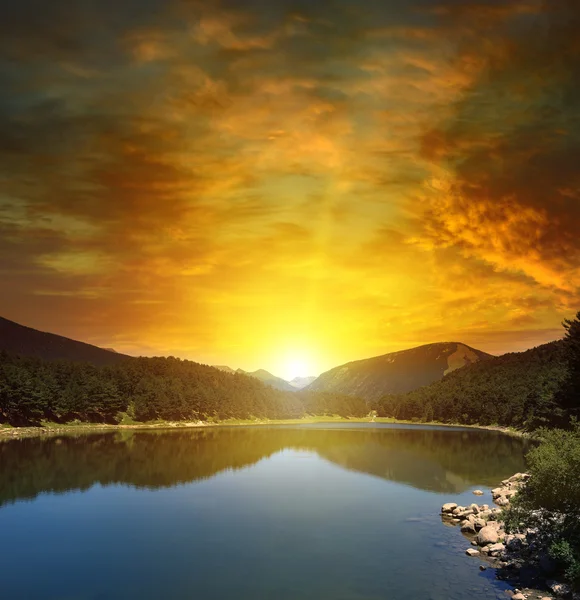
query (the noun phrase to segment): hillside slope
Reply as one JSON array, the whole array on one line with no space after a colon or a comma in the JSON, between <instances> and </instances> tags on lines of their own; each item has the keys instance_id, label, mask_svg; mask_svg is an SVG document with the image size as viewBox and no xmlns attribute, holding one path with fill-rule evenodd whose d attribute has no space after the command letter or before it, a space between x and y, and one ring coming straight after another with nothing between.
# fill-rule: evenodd
<instances>
[{"instance_id":1,"label":"hillside slope","mask_svg":"<svg viewBox=\"0 0 580 600\"><path fill-rule=\"evenodd\" d=\"M78 362L86 362L98 365L118 364L129 357L111 350L105 349L58 335L41 331L21 325L7 319L0 317L0 349L10 353L41 358L47 360L63 359Z\"/></svg>"},{"instance_id":2,"label":"hillside slope","mask_svg":"<svg viewBox=\"0 0 580 600\"><path fill-rule=\"evenodd\" d=\"M351 362L333 369L322 374L305 389L316 391L324 391L355 395L370 400L375 400L388 393L404 393L429 384L440 379L446 374L466 365L489 359L491 355L456 342L430 344L367 359Z\"/></svg>"},{"instance_id":3,"label":"hillside slope","mask_svg":"<svg viewBox=\"0 0 580 600\"><path fill-rule=\"evenodd\" d=\"M554 402L554 395L567 373L563 357L563 342L556 341L519 353L511 353L466 366L425 387L403 394L387 394L375 404L379 415L398 418L486 425L493 424L538 426L553 420L558 409Z\"/></svg>"}]
</instances>

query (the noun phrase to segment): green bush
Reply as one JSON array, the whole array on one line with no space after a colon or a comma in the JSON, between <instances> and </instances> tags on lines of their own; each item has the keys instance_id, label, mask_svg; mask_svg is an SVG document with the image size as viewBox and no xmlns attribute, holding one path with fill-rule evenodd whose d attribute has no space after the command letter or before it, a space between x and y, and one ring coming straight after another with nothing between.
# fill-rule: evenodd
<instances>
[{"instance_id":1,"label":"green bush","mask_svg":"<svg viewBox=\"0 0 580 600\"><path fill-rule=\"evenodd\" d=\"M580 547L575 548L569 540L561 539L552 543L549 549L549 554L556 562L558 566L565 576L576 588L580 589Z\"/></svg>"},{"instance_id":2,"label":"green bush","mask_svg":"<svg viewBox=\"0 0 580 600\"><path fill-rule=\"evenodd\" d=\"M550 556L557 564L559 574L567 579L575 589L580 590L580 425L573 422L571 430L540 430L541 443L527 454L530 477L503 515L507 532L523 531L527 528L535 528L537 532L537 545L547 551Z\"/></svg>"},{"instance_id":3,"label":"green bush","mask_svg":"<svg viewBox=\"0 0 580 600\"><path fill-rule=\"evenodd\" d=\"M580 515L580 425L576 422L571 430L540 430L541 444L529 452L527 458L531 477L523 492L524 497L534 506L569 514L574 513Z\"/></svg>"}]
</instances>

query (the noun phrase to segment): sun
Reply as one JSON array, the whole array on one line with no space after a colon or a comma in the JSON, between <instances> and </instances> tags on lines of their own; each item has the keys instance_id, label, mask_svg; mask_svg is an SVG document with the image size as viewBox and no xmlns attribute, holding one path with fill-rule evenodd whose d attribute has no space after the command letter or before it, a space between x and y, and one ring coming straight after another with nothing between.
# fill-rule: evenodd
<instances>
[{"instance_id":1,"label":"sun","mask_svg":"<svg viewBox=\"0 0 580 600\"><path fill-rule=\"evenodd\" d=\"M295 377L308 376L310 373L309 367L310 368L308 361L305 358L291 358L286 361L284 365L284 375L285 379L290 380L294 379Z\"/></svg>"}]
</instances>

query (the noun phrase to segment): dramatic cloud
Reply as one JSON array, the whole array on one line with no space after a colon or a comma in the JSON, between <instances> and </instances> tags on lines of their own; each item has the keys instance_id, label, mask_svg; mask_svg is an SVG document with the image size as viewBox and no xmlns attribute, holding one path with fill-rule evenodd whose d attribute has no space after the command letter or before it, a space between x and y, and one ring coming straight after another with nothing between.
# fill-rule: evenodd
<instances>
[{"instance_id":1,"label":"dramatic cloud","mask_svg":"<svg viewBox=\"0 0 580 600\"><path fill-rule=\"evenodd\" d=\"M303 354L318 370L352 359L442 339L458 339L496 353L540 343L558 336L560 321L580 305L580 130L580 45L577 38L580 15L577 3L504 0L437 2L354 2L146 0L90 2L21 0L7 3L0 28L0 239L1 313L10 319L132 353L169 353L206 362L281 371L285 358Z\"/></svg>"}]
</instances>

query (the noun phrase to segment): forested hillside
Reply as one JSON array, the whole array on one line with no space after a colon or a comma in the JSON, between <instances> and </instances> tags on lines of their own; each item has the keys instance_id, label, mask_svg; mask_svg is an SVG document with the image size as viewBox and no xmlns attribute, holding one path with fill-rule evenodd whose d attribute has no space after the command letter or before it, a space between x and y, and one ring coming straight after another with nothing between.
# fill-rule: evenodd
<instances>
[{"instance_id":1,"label":"forested hillside","mask_svg":"<svg viewBox=\"0 0 580 600\"><path fill-rule=\"evenodd\" d=\"M563 342L552 342L521 353L512 353L471 364L448 374L441 380L408 393L384 395L375 405L378 415L394 417L398 419L465 423L487 425L491 424L534 427L550 423L559 418L565 418L555 399L557 393L567 373Z\"/></svg>"},{"instance_id":2,"label":"forested hillside","mask_svg":"<svg viewBox=\"0 0 580 600\"><path fill-rule=\"evenodd\" d=\"M343 395L308 392L285 392L277 390L248 375L225 373L216 368L176 358L128 358L119 364L101 367L89 364L69 361L47 361L34 357L26 357L0 352L0 421L18 425L38 423L45 419L56 422L69 422L75 420L90 422L114 422L127 417L140 421L245 418L251 417L277 419L302 417L307 414L336 414L344 416L363 416L369 412L364 400Z\"/></svg>"}]
</instances>

